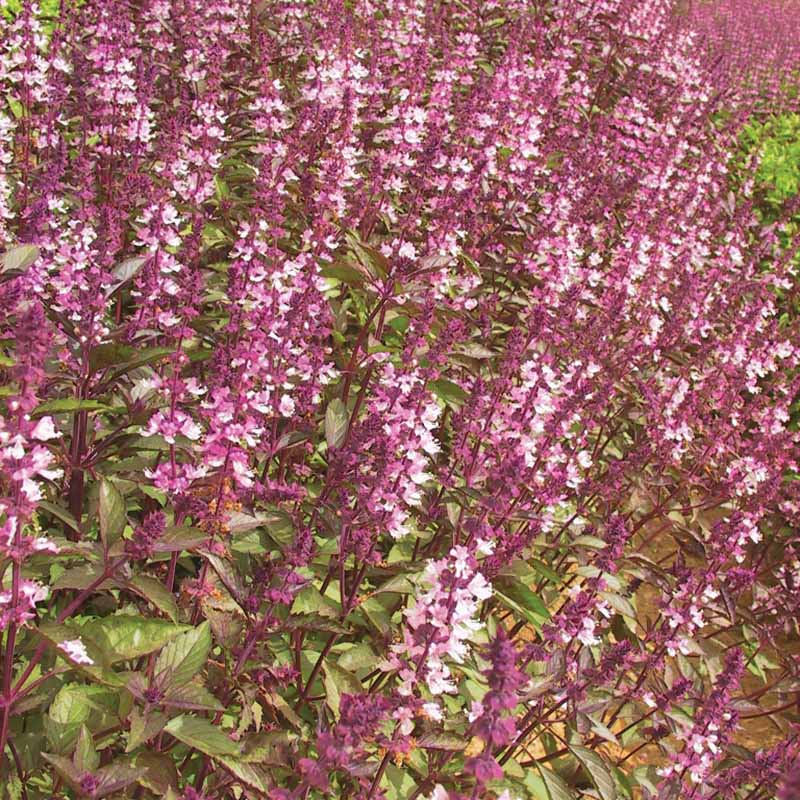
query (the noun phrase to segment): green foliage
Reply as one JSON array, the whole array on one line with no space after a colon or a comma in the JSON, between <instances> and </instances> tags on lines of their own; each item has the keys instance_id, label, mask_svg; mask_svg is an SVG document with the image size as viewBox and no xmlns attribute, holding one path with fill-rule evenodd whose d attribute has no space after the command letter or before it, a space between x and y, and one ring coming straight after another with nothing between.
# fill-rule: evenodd
<instances>
[{"instance_id":1,"label":"green foliage","mask_svg":"<svg viewBox=\"0 0 800 800\"><path fill-rule=\"evenodd\" d=\"M59 16L61 8L61 0L39 0L39 6L41 18L46 21L44 23L45 30L52 30L53 23ZM14 18L21 12L23 5L22 0L6 0L0 4L0 17L10 20Z\"/></svg>"},{"instance_id":2,"label":"green foliage","mask_svg":"<svg viewBox=\"0 0 800 800\"><path fill-rule=\"evenodd\" d=\"M749 154L754 152L759 158L756 180L765 193L764 200L769 208L777 210L788 200L796 196L800 190L800 113L785 113L770 117L763 121L751 123L744 128L741 140L744 151Z\"/></svg>"},{"instance_id":3,"label":"green foliage","mask_svg":"<svg viewBox=\"0 0 800 800\"><path fill-rule=\"evenodd\" d=\"M745 126L740 137L740 154L734 165L734 185L749 174L748 160L757 158L758 165L755 173L756 211L765 224L777 224L777 235L781 250L786 251L797 247L797 238L800 233L800 208L796 205L800 191L800 113L794 112L774 113L761 120L754 121ZM787 321L800 315L800 300L789 298L784 290L776 290L782 307L783 319ZM800 396L792 408L792 425L797 426L800 419ZM794 251L791 255L796 270L800 268L800 252ZM769 269L771 264L766 264L764 269Z\"/></svg>"}]
</instances>

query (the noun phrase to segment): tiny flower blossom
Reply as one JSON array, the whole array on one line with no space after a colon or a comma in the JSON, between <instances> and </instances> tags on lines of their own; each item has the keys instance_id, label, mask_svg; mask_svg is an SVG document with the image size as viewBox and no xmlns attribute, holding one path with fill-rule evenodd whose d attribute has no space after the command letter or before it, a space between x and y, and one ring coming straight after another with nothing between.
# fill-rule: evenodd
<instances>
[{"instance_id":1,"label":"tiny flower blossom","mask_svg":"<svg viewBox=\"0 0 800 800\"><path fill-rule=\"evenodd\" d=\"M72 640L66 640L58 644L60 649L75 663L85 665L93 665L94 661L88 654L85 645L81 639L77 638Z\"/></svg>"},{"instance_id":2,"label":"tiny flower blossom","mask_svg":"<svg viewBox=\"0 0 800 800\"><path fill-rule=\"evenodd\" d=\"M31 432L32 437L40 441L47 441L62 436L61 432L57 431L55 428L52 417L46 416L39 420L39 421Z\"/></svg>"}]
</instances>

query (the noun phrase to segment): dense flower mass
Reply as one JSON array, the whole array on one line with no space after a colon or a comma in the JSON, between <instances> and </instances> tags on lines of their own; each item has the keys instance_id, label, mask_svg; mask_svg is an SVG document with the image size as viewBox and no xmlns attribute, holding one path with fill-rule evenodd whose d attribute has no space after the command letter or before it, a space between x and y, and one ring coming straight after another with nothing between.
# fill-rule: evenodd
<instances>
[{"instance_id":1,"label":"dense flower mass","mask_svg":"<svg viewBox=\"0 0 800 800\"><path fill-rule=\"evenodd\" d=\"M741 151L772 112L796 115L800 82L800 6L794 1L710 0L64 0L0 5L0 619L0 787L8 797L341 800L792 799L797 791L800 581L800 358L796 183L765 188L759 150Z\"/></svg>"}]
</instances>

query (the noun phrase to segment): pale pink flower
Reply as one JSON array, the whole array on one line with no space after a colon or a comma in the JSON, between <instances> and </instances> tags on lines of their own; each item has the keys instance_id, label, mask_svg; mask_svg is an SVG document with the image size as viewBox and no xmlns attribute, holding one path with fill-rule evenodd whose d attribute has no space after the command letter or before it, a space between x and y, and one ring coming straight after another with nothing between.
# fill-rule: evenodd
<instances>
[{"instance_id":1,"label":"pale pink flower","mask_svg":"<svg viewBox=\"0 0 800 800\"><path fill-rule=\"evenodd\" d=\"M96 662L88 655L85 645L79 637L75 639L63 641L58 646L74 663L85 665L92 665Z\"/></svg>"}]
</instances>

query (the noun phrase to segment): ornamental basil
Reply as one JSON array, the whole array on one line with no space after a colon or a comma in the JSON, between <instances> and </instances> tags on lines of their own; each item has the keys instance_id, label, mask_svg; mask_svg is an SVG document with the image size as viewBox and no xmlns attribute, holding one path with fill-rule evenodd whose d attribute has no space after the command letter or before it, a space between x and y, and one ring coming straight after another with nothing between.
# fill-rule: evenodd
<instances>
[{"instance_id":1,"label":"ornamental basil","mask_svg":"<svg viewBox=\"0 0 800 800\"><path fill-rule=\"evenodd\" d=\"M190 800L767 800L800 797L800 308L798 304L800 13L798 0L269 0L6 0L0 11L0 795L14 800L108 798Z\"/></svg>"}]
</instances>

